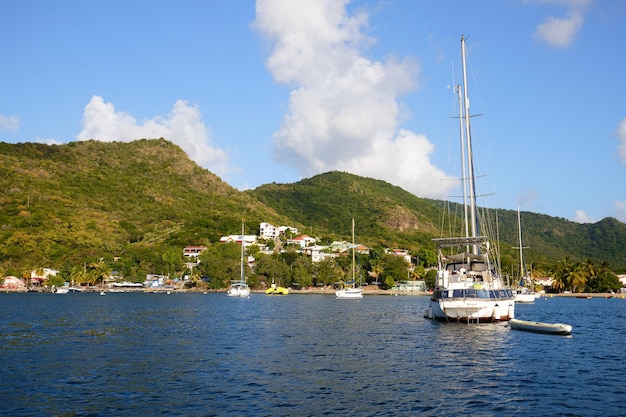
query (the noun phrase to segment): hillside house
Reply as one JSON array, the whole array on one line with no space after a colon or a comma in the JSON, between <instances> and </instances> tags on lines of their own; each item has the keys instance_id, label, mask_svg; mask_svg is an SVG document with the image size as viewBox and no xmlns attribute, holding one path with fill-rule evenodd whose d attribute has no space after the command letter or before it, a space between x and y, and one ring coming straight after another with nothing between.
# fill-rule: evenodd
<instances>
[{"instance_id":1,"label":"hillside house","mask_svg":"<svg viewBox=\"0 0 626 417\"><path fill-rule=\"evenodd\" d=\"M298 245L302 248L313 245L316 243L316 239L307 235L302 235L295 238L291 239L286 242L289 244L293 244Z\"/></svg>"},{"instance_id":2,"label":"hillside house","mask_svg":"<svg viewBox=\"0 0 626 417\"><path fill-rule=\"evenodd\" d=\"M285 235L287 230L289 230L289 234L296 235L299 233L298 229L293 227L287 226L282 226L276 227L271 224L265 222L261 222L259 228L260 232L259 234L260 238L267 239L276 239L281 235Z\"/></svg>"},{"instance_id":3,"label":"hillside house","mask_svg":"<svg viewBox=\"0 0 626 417\"><path fill-rule=\"evenodd\" d=\"M201 252L205 250L207 246L188 246L183 249L183 254L185 257L192 258L197 258Z\"/></svg>"},{"instance_id":4,"label":"hillside house","mask_svg":"<svg viewBox=\"0 0 626 417\"><path fill-rule=\"evenodd\" d=\"M241 244L243 243L244 247L257 244L257 235L230 235L228 236L224 236L220 238L220 243L224 243L233 242Z\"/></svg>"}]
</instances>

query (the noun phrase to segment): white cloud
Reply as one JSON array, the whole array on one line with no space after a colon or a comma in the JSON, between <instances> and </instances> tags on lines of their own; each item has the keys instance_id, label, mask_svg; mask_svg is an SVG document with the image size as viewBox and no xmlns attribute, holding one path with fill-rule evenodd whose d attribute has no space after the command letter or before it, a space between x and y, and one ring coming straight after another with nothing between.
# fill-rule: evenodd
<instances>
[{"instance_id":1,"label":"white cloud","mask_svg":"<svg viewBox=\"0 0 626 417\"><path fill-rule=\"evenodd\" d=\"M615 200L614 205L616 214L616 218L622 222L626 223L626 202L616 201Z\"/></svg>"},{"instance_id":2,"label":"white cloud","mask_svg":"<svg viewBox=\"0 0 626 417\"><path fill-rule=\"evenodd\" d=\"M575 212L575 216L573 220L573 221L579 223L593 223L596 221L586 214L587 213L582 210L578 210Z\"/></svg>"},{"instance_id":3,"label":"white cloud","mask_svg":"<svg viewBox=\"0 0 626 417\"><path fill-rule=\"evenodd\" d=\"M547 16L543 22L537 26L537 28L533 35L535 38L547 43L548 45L558 47L567 47L571 45L579 31L582 27L584 22L584 14L587 8L594 0L539 0L539 3L560 5L566 7L565 17L561 17Z\"/></svg>"},{"instance_id":4,"label":"white cloud","mask_svg":"<svg viewBox=\"0 0 626 417\"><path fill-rule=\"evenodd\" d=\"M19 128L20 123L20 119L16 116L7 116L0 114L0 128L1 128L8 131L17 131Z\"/></svg>"},{"instance_id":5,"label":"white cloud","mask_svg":"<svg viewBox=\"0 0 626 417\"><path fill-rule=\"evenodd\" d=\"M620 142L618 146L618 154L623 164L626 164L626 118L623 118L618 128L617 132L618 138Z\"/></svg>"},{"instance_id":6,"label":"white cloud","mask_svg":"<svg viewBox=\"0 0 626 417\"><path fill-rule=\"evenodd\" d=\"M368 23L368 15L362 11L349 15L346 10L347 0L320 0L304 2L294 2L290 0L257 0L254 27L274 44L266 65L276 81L293 86L289 101L289 109L278 132L274 133L274 158L280 162L294 166L304 177L332 170L348 171L355 174L383 179L421 196L437 198L446 197L451 181L440 181L447 176L428 160L434 148L426 137L400 128L400 124L408 115L399 98L417 87L418 66L412 59L388 59L383 62L369 59L363 55L362 50L373 41L363 32Z\"/></svg>"},{"instance_id":7,"label":"white cloud","mask_svg":"<svg viewBox=\"0 0 626 417\"><path fill-rule=\"evenodd\" d=\"M221 176L234 171L229 165L227 152L212 146L210 131L201 120L202 116L197 106L190 105L186 101L180 100L176 101L171 111L166 117L160 116L138 123L134 117L127 113L117 111L112 103L106 103L101 96L93 96L85 108L82 121L83 129L75 139L80 140L96 139L102 141L130 141L139 139L164 138L178 145L198 164Z\"/></svg>"}]
</instances>

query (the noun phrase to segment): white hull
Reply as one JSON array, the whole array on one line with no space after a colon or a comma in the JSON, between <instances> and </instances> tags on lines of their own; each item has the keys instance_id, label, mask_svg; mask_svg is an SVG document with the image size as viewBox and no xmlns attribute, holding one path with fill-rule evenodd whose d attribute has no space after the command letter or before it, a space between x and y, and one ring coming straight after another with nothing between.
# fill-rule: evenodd
<instances>
[{"instance_id":1,"label":"white hull","mask_svg":"<svg viewBox=\"0 0 626 417\"><path fill-rule=\"evenodd\" d=\"M337 298L348 299L359 299L363 297L363 293L362 289L352 288L345 288L347 289L343 289L336 291L336 296Z\"/></svg>"},{"instance_id":2,"label":"white hull","mask_svg":"<svg viewBox=\"0 0 626 417\"><path fill-rule=\"evenodd\" d=\"M560 335L569 335L572 330L572 326L570 325L558 323L545 323L513 319L509 321L509 324L512 329L528 331L540 333Z\"/></svg>"},{"instance_id":3,"label":"white hull","mask_svg":"<svg viewBox=\"0 0 626 417\"><path fill-rule=\"evenodd\" d=\"M233 284L229 290L228 289L227 295L230 297L248 297L250 294L250 289L247 284L243 284L239 283L240 284Z\"/></svg>"},{"instance_id":4,"label":"white hull","mask_svg":"<svg viewBox=\"0 0 626 417\"><path fill-rule=\"evenodd\" d=\"M57 288L55 292L57 294L64 294L69 293L69 288Z\"/></svg>"},{"instance_id":5,"label":"white hull","mask_svg":"<svg viewBox=\"0 0 626 417\"><path fill-rule=\"evenodd\" d=\"M428 318L443 321L466 322L488 322L507 321L514 317L514 301L509 299L497 300L486 299L482 300L478 299L466 299L431 300L429 308L425 316Z\"/></svg>"},{"instance_id":6,"label":"white hull","mask_svg":"<svg viewBox=\"0 0 626 417\"><path fill-rule=\"evenodd\" d=\"M535 293L518 293L516 294L515 295L515 302L520 303L534 303L537 297Z\"/></svg>"}]
</instances>

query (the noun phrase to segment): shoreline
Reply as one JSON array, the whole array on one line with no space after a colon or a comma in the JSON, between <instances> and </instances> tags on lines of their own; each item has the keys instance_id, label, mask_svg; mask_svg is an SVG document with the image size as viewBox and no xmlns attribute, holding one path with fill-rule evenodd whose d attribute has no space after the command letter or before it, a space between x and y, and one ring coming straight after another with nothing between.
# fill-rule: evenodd
<instances>
[{"instance_id":1,"label":"shoreline","mask_svg":"<svg viewBox=\"0 0 626 417\"><path fill-rule=\"evenodd\" d=\"M226 293L227 289L212 290L175 288L124 288L106 289L105 292L116 293L188 293ZM587 299L592 298L604 298L608 299L612 298L625 299L626 294L620 293L546 293L537 298L555 298L553 297ZM363 287L363 296L430 296L431 292L417 291L409 291L385 290L374 288ZM330 295L334 296L336 289L330 288L322 288L320 289L301 289L299 290L289 289L289 295L293 294L308 295ZM28 291L22 288L2 288L0 292L9 293L53 293L50 291L41 290L39 291ZM81 292L100 292L103 288L84 288ZM258 290L251 290L251 293L265 295L265 288Z\"/></svg>"}]
</instances>

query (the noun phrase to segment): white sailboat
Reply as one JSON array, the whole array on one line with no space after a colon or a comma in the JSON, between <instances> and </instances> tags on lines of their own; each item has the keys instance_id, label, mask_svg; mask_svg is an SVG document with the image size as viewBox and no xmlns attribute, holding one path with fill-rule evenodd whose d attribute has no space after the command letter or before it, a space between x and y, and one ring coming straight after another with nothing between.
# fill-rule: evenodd
<instances>
[{"instance_id":1,"label":"white sailboat","mask_svg":"<svg viewBox=\"0 0 626 417\"><path fill-rule=\"evenodd\" d=\"M244 268L244 223L242 220L241 243L241 250L240 273L240 279L231 282L231 286L226 294L230 297L248 297L250 294L250 289L245 281Z\"/></svg>"},{"instance_id":2,"label":"white sailboat","mask_svg":"<svg viewBox=\"0 0 626 417\"><path fill-rule=\"evenodd\" d=\"M515 304L513 292L503 280L493 259L493 249L487 236L479 235L474 175L469 105L466 69L465 38L461 37L463 76L463 101L459 85L457 89L460 111L460 132L462 180L465 214L464 218L465 236L457 237L434 239L438 246L438 268L435 288L431 297L429 306L424 313L425 317L440 321L471 322L477 323L486 322L507 321L514 317Z\"/></svg>"},{"instance_id":3,"label":"white sailboat","mask_svg":"<svg viewBox=\"0 0 626 417\"><path fill-rule=\"evenodd\" d=\"M515 302L522 303L535 303L536 295L532 287L532 280L529 274L526 273L524 264L523 249L527 248L522 245L521 221L521 217L518 203L517 213L518 229L519 248L520 266L520 283L514 291Z\"/></svg>"},{"instance_id":4,"label":"white sailboat","mask_svg":"<svg viewBox=\"0 0 626 417\"><path fill-rule=\"evenodd\" d=\"M355 243L354 223L354 219L352 219L352 286L342 288L336 291L336 297L343 299L359 299L363 297L363 290L356 287L355 259L356 246Z\"/></svg>"}]
</instances>

